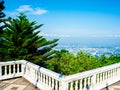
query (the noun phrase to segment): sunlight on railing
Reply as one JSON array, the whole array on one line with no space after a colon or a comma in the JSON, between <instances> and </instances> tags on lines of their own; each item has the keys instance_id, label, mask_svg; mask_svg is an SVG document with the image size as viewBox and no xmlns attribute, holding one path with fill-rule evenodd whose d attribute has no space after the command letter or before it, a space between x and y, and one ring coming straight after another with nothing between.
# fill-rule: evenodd
<instances>
[{"instance_id":1,"label":"sunlight on railing","mask_svg":"<svg viewBox=\"0 0 120 90\"><path fill-rule=\"evenodd\" d=\"M7 79L15 77L22 76L22 62L20 61L10 61L8 62L0 62L0 80L5 79Z\"/></svg>"},{"instance_id":2,"label":"sunlight on railing","mask_svg":"<svg viewBox=\"0 0 120 90\"><path fill-rule=\"evenodd\" d=\"M77 74L66 76L59 74L44 68L29 62L24 60L20 60L18 61L0 62L0 80L13 78L22 76L30 82L34 84L34 85L42 90L99 90L118 81L120 80L120 63L115 64L103 67L97 69L91 70L84 72L82 72Z\"/></svg>"}]
</instances>

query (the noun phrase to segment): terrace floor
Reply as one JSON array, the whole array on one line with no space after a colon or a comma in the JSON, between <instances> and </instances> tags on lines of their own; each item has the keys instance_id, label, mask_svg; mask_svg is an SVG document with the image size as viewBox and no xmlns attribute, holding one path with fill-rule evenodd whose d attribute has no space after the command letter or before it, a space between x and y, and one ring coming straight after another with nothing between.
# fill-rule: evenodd
<instances>
[{"instance_id":1,"label":"terrace floor","mask_svg":"<svg viewBox=\"0 0 120 90\"><path fill-rule=\"evenodd\" d=\"M0 81L0 90L41 90L35 87L35 86L25 79L21 77L19 78L17 78L5 80ZM103 89L100 90L120 90L120 81L118 82L117 82Z\"/></svg>"},{"instance_id":2,"label":"terrace floor","mask_svg":"<svg viewBox=\"0 0 120 90\"><path fill-rule=\"evenodd\" d=\"M120 81L117 82L103 89L100 90L120 90Z\"/></svg>"},{"instance_id":3,"label":"terrace floor","mask_svg":"<svg viewBox=\"0 0 120 90\"><path fill-rule=\"evenodd\" d=\"M35 87L35 86L25 79L21 77L19 78L17 78L5 80L0 81L0 90L41 90Z\"/></svg>"}]
</instances>

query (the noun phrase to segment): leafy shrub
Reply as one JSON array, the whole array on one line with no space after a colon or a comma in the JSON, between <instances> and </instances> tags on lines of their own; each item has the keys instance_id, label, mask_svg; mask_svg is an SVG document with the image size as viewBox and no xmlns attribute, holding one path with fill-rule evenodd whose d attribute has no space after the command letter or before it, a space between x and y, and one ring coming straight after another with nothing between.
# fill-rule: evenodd
<instances>
[{"instance_id":1,"label":"leafy shrub","mask_svg":"<svg viewBox=\"0 0 120 90\"><path fill-rule=\"evenodd\" d=\"M90 54L86 54L81 51L80 51L75 55L66 50L59 50L61 51L56 51L55 53L55 57L50 60L46 62L46 67L49 69L61 74L65 75L69 75L81 72L88 70L94 69L100 67L108 65L119 62L120 61L120 57L115 55L111 55L110 57L105 57L107 56L103 55L98 58Z\"/></svg>"}]
</instances>

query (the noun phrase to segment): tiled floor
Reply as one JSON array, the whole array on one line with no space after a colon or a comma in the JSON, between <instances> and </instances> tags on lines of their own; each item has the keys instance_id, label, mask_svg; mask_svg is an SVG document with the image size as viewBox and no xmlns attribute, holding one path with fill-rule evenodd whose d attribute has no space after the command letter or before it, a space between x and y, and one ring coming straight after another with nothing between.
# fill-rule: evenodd
<instances>
[{"instance_id":1,"label":"tiled floor","mask_svg":"<svg viewBox=\"0 0 120 90\"><path fill-rule=\"evenodd\" d=\"M0 81L0 90L41 90L35 87L35 86L25 79L23 78L16 78L12 79ZM120 90L120 81L118 82L103 89L100 90Z\"/></svg>"},{"instance_id":2,"label":"tiled floor","mask_svg":"<svg viewBox=\"0 0 120 90\"><path fill-rule=\"evenodd\" d=\"M101 90L120 90L120 81L117 82Z\"/></svg>"},{"instance_id":3,"label":"tiled floor","mask_svg":"<svg viewBox=\"0 0 120 90\"><path fill-rule=\"evenodd\" d=\"M16 79L12 79L1 81L0 82L0 90L41 90L37 88L32 84L25 79L23 78L14 78Z\"/></svg>"}]
</instances>

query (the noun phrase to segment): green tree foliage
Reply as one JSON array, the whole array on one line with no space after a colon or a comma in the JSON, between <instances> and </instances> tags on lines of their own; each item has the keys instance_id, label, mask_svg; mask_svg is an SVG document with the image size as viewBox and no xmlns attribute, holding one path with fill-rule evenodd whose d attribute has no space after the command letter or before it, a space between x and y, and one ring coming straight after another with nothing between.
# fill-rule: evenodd
<instances>
[{"instance_id":1,"label":"green tree foliage","mask_svg":"<svg viewBox=\"0 0 120 90\"><path fill-rule=\"evenodd\" d=\"M77 63L74 62L75 58L73 54L68 52L69 51L63 50L59 51L54 52L56 53L54 58L46 62L47 66L46 64L47 68L50 68L48 69L52 70L59 73L64 74L72 73L75 69L77 66L78 65L74 65Z\"/></svg>"},{"instance_id":2,"label":"green tree foliage","mask_svg":"<svg viewBox=\"0 0 120 90\"><path fill-rule=\"evenodd\" d=\"M81 51L76 54L78 55L74 55L74 54L64 50L61 50L56 52L56 56L52 59L46 62L47 65L45 66L49 66L46 68L48 68L59 73L66 75L73 74L81 72L95 68L99 67L98 66L98 62L99 63L101 62L96 58L89 54L86 54Z\"/></svg>"},{"instance_id":3,"label":"green tree foliage","mask_svg":"<svg viewBox=\"0 0 120 90\"><path fill-rule=\"evenodd\" d=\"M120 62L120 56L115 55L111 55L108 57L107 57L104 55L103 55L100 57L101 65L104 66L116 63Z\"/></svg>"},{"instance_id":4,"label":"green tree foliage","mask_svg":"<svg viewBox=\"0 0 120 90\"><path fill-rule=\"evenodd\" d=\"M5 13L4 15L3 11L5 7L4 6L4 1L0 1L0 36L3 32L4 25L2 25L3 18L5 17Z\"/></svg>"},{"instance_id":5,"label":"green tree foliage","mask_svg":"<svg viewBox=\"0 0 120 90\"><path fill-rule=\"evenodd\" d=\"M61 51L56 51L55 56L55 57L48 61L46 63L47 68L49 68L49 69L62 74L64 75L68 75L78 73L89 70L97 68L108 65L113 64L119 62L120 62L120 56L112 55L109 57L105 57L107 56L103 55L98 58L90 54L82 53L84 52L80 51L76 54L71 53L65 50L59 50Z\"/></svg>"},{"instance_id":6,"label":"green tree foliage","mask_svg":"<svg viewBox=\"0 0 120 90\"><path fill-rule=\"evenodd\" d=\"M4 8L5 8L4 5L4 1L0 1L0 61L4 60L5 52L4 48L3 50L4 46L3 44L4 40L3 35L3 30L5 26L4 24L3 26L3 23L5 15L3 12Z\"/></svg>"},{"instance_id":7,"label":"green tree foliage","mask_svg":"<svg viewBox=\"0 0 120 90\"><path fill-rule=\"evenodd\" d=\"M5 22L5 24L7 28L5 29L4 36L7 42L3 44L7 45L6 46L8 53L7 59L13 60L18 59L24 59L29 60L40 65L44 63L44 60L47 60L53 57L54 51L53 49L57 44L58 39L48 40L47 40L42 36L38 35L40 32L40 30L37 30L42 26L44 25L42 24L38 25L37 26L35 21L31 22L30 22L28 18L27 20L26 14L25 16L22 12L16 19L12 19L12 18L8 21L10 22Z\"/></svg>"}]
</instances>

